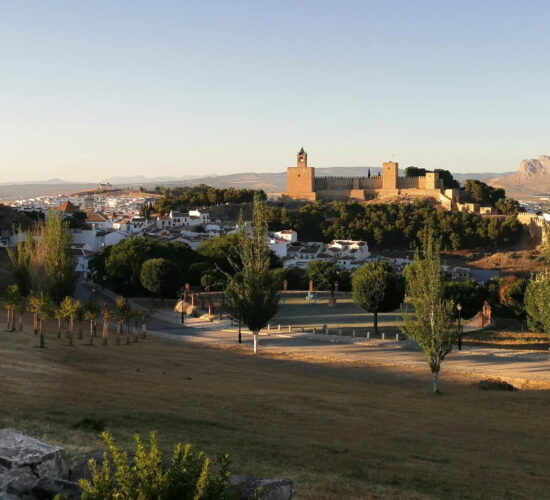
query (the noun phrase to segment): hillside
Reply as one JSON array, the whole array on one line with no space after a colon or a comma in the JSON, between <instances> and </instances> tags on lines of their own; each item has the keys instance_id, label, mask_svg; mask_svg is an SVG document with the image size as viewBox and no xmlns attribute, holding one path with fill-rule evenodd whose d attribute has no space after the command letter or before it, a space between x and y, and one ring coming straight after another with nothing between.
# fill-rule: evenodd
<instances>
[{"instance_id":1,"label":"hillside","mask_svg":"<svg viewBox=\"0 0 550 500\"><path fill-rule=\"evenodd\" d=\"M147 177L143 176L110 178L109 182L118 188L134 188L142 186L153 189L156 185L173 186L191 186L204 184L219 188L245 188L262 189L268 192L283 192L286 188L286 170L282 171L262 173L255 172L214 175L200 177L194 176L188 176L176 179L172 179L165 177ZM96 183L70 183L59 179L59 183L53 183L49 181L33 183L5 184L0 184L0 200L11 200L61 194L69 194L88 190L93 191L98 188ZM367 176L370 168L371 175L378 175L380 167L316 167L316 176ZM461 182L467 179L475 179L482 180L493 177L496 173L453 173L454 177ZM499 177L504 178L510 173L501 173Z\"/></svg>"},{"instance_id":2,"label":"hillside","mask_svg":"<svg viewBox=\"0 0 550 500\"><path fill-rule=\"evenodd\" d=\"M485 182L493 187L504 188L508 195L515 196L542 195L544 196L550 194L550 157L546 155L542 155L537 159L526 159L521 161L518 171L512 174L488 179Z\"/></svg>"}]
</instances>

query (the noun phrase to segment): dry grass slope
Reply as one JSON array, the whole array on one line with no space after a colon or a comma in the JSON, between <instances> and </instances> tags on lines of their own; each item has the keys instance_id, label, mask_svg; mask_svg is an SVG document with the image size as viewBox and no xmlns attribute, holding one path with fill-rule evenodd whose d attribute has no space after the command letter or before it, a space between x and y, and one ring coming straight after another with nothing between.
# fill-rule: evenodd
<instances>
[{"instance_id":1,"label":"dry grass slope","mask_svg":"<svg viewBox=\"0 0 550 500\"><path fill-rule=\"evenodd\" d=\"M547 495L550 485L548 476L550 440L548 433L550 416L547 392L487 393L469 385L446 384L447 393L439 397L427 393L428 383L381 368L343 367L273 359L264 354L254 357L238 350L231 352L189 345L179 341L149 340L126 346L80 346L70 347L50 333L45 350L38 349L35 336L28 330L23 333L0 333L1 426L12 426L68 448L73 458L102 447L95 433L74 429L72 425L86 417L104 420L108 429L129 446L132 433L158 429L166 447L177 441L190 441L212 454L227 452L233 457L235 471L271 477L291 477L297 481L297 498L541 498Z\"/></svg>"}]
</instances>

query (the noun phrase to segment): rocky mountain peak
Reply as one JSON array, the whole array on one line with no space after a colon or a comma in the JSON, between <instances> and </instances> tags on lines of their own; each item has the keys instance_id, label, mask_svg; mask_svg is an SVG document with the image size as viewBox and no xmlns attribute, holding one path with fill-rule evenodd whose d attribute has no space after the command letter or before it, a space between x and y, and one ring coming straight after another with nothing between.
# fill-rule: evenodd
<instances>
[{"instance_id":1,"label":"rocky mountain peak","mask_svg":"<svg viewBox=\"0 0 550 500\"><path fill-rule=\"evenodd\" d=\"M521 178L528 179L537 176L543 176L550 175L550 157L546 155L542 155L537 159L523 160L520 164L518 173Z\"/></svg>"}]
</instances>

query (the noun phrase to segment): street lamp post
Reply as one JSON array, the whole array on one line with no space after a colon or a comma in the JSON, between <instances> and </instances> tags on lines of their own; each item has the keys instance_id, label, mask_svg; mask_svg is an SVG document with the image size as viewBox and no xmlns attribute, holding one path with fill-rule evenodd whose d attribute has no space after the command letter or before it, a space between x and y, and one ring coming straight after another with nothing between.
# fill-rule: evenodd
<instances>
[{"instance_id":1,"label":"street lamp post","mask_svg":"<svg viewBox=\"0 0 550 500\"><path fill-rule=\"evenodd\" d=\"M458 315L458 331L459 329L458 338L458 350L462 350L462 333L461 318L461 314L462 306L459 302L456 307L457 307Z\"/></svg>"}]
</instances>

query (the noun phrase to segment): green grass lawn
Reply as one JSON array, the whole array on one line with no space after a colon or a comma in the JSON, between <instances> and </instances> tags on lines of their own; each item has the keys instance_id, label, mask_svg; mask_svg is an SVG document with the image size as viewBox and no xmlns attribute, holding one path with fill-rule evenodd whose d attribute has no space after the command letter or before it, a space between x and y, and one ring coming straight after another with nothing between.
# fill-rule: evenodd
<instances>
[{"instance_id":1,"label":"green grass lawn","mask_svg":"<svg viewBox=\"0 0 550 500\"><path fill-rule=\"evenodd\" d=\"M0 333L0 366L1 400L0 427L15 427L43 439L66 446L72 459L102 448L97 434L72 427L84 417L105 421L105 426L128 448L133 433L157 429L166 448L177 441L192 442L213 456L223 451L232 454L235 472L266 477L290 477L296 481L296 498L544 498L549 492L550 450L548 392L536 391L509 393L484 392L471 385L446 382L443 396L429 394L428 371L415 378L393 369L311 364L250 354L248 344L241 350L220 350L174 341L149 340L130 345L88 346L78 340L71 348L64 339L55 338L55 326L50 323L46 349L36 348L37 339L28 329L22 333Z\"/></svg>"},{"instance_id":2,"label":"green grass lawn","mask_svg":"<svg viewBox=\"0 0 550 500\"><path fill-rule=\"evenodd\" d=\"M305 292L290 292L282 295L278 313L270 323L275 326L279 324L284 326L303 327L310 330L314 327L319 328L326 325L333 329L342 329L343 335L351 335L354 329L357 335L365 336L368 330L373 335L373 315L362 310L353 303L350 293L340 292L336 294L336 304L332 307L328 305L329 292L316 292L317 301L314 303L306 301ZM398 310L390 313L382 313L378 315L380 332L391 334L398 333L402 318L402 313Z\"/></svg>"}]
</instances>

